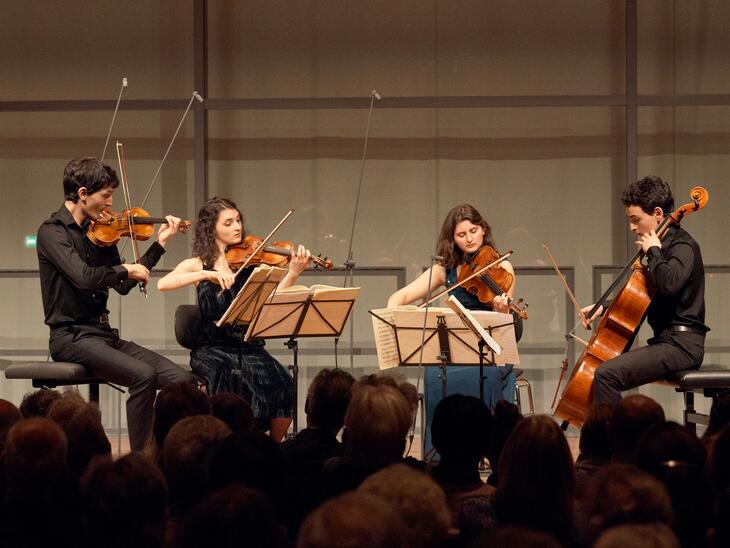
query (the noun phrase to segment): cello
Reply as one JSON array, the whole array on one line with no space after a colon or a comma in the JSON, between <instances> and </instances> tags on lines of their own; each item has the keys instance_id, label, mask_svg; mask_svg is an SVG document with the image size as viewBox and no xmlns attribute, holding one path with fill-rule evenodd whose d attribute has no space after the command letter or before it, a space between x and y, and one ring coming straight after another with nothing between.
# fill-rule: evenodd
<instances>
[{"instance_id":1,"label":"cello","mask_svg":"<svg viewBox=\"0 0 730 548\"><path fill-rule=\"evenodd\" d=\"M555 417L562 420L562 426L565 430L569 424L581 426L591 404L593 382L596 369L603 363L624 353L644 320L653 296L655 288L647 267L642 262L645 253L640 249L619 274L614 282L593 307L586 317L591 318L607 298L622 281L626 273L631 269L631 274L604 313L590 340L575 365L567 384L553 413ZM661 241L672 223L679 224L684 217L704 207L709 199L708 193L703 187L694 187L690 192L691 202L680 207L666 217L655 231Z\"/></svg>"}]
</instances>

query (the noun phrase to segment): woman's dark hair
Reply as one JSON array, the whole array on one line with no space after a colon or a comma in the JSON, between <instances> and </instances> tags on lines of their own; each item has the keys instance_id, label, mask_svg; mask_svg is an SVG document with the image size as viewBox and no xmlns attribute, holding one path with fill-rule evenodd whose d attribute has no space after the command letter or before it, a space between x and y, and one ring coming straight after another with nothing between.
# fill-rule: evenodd
<instances>
[{"instance_id":1,"label":"woman's dark hair","mask_svg":"<svg viewBox=\"0 0 730 548\"><path fill-rule=\"evenodd\" d=\"M215 228L220 212L226 209L236 209L241 217L242 233L242 238L245 234L243 216L235 203L228 199L216 196L206 201L199 211L194 227L192 255L200 258L205 266L210 267L214 264L218 257L219 251L215 241L216 235Z\"/></svg>"},{"instance_id":2,"label":"woman's dark hair","mask_svg":"<svg viewBox=\"0 0 730 548\"><path fill-rule=\"evenodd\" d=\"M475 225L481 226L484 230L484 244L495 247L492 237L491 228L476 209L476 208L469 204L462 204L452 208L446 217L442 225L437 244L436 254L443 257L442 265L446 268L452 268L463 261L464 255L462 251L454 242L454 232L457 225L463 221L469 221Z\"/></svg>"},{"instance_id":3,"label":"woman's dark hair","mask_svg":"<svg viewBox=\"0 0 730 548\"><path fill-rule=\"evenodd\" d=\"M564 542L569 539L572 528L573 500L575 477L572 456L566 439L561 429L552 418L543 415L527 417L517 424L507 441L498 464L499 485L495 497L495 510L498 521L504 525L516 525L551 533Z\"/></svg>"},{"instance_id":4,"label":"woman's dark hair","mask_svg":"<svg viewBox=\"0 0 730 548\"><path fill-rule=\"evenodd\" d=\"M621 201L627 207L634 205L639 206L646 214L653 214L653 209L660 206L665 216L674 211L674 202L669 185L660 178L656 176L648 176L630 185L623 191Z\"/></svg>"},{"instance_id":5,"label":"woman's dark hair","mask_svg":"<svg viewBox=\"0 0 730 548\"><path fill-rule=\"evenodd\" d=\"M65 167L63 175L64 199L77 203L79 199L78 190L84 186L87 190L88 194L92 194L108 187L114 189L120 184L115 171L110 167L104 164L96 158L90 157L82 157L71 160Z\"/></svg>"}]
</instances>

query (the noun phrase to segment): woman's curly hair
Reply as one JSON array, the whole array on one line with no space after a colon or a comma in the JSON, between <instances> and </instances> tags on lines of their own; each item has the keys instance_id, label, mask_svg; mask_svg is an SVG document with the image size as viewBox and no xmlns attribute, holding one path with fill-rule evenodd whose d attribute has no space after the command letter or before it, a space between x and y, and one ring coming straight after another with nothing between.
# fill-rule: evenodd
<instances>
[{"instance_id":1,"label":"woman's curly hair","mask_svg":"<svg viewBox=\"0 0 730 548\"><path fill-rule=\"evenodd\" d=\"M219 254L219 250L216 244L216 233L215 228L220 212L226 209L234 209L238 211L241 216L242 232L242 238L245 234L243 216L238 209L235 203L228 199L216 196L206 201L199 211L194 229L193 242L193 256L198 257L202 260L204 266L208 267L212 267L217 259Z\"/></svg>"}]
</instances>

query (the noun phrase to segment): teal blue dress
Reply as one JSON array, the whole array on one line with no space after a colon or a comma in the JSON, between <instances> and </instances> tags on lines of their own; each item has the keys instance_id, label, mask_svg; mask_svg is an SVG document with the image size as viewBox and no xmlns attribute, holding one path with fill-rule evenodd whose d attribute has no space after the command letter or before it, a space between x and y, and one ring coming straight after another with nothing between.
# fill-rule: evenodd
<instances>
[{"instance_id":1,"label":"teal blue dress","mask_svg":"<svg viewBox=\"0 0 730 548\"><path fill-rule=\"evenodd\" d=\"M502 366L487 366L483 368L485 380L483 398L486 403L492 410L499 400L515 401L515 377L512 364ZM439 367L426 367L424 375L425 408L426 416L426 429L424 443L424 455L428 455L432 451L431 434L431 424L436 406L442 398L442 387ZM480 394L479 380L480 376L479 366L448 366L447 371L447 395L456 394L470 395L478 398ZM492 310L491 305L480 302L477 297L469 293L462 286L449 291L449 294L455 296L466 309L473 310ZM453 286L457 280L457 273L456 268L448 268L446 272L446 288ZM515 323L515 333L518 341L522 331L522 319L514 315Z\"/></svg>"}]
</instances>

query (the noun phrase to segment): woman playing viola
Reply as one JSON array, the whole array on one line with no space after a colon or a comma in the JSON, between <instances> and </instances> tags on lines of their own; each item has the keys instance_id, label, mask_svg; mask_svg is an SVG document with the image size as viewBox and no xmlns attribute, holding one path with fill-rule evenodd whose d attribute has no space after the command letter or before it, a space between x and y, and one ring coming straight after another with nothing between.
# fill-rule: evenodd
<instances>
[{"instance_id":1,"label":"woman playing viola","mask_svg":"<svg viewBox=\"0 0 730 548\"><path fill-rule=\"evenodd\" d=\"M191 366L194 372L205 379L209 394L232 390L232 370L238 367L240 340L229 328L215 325L245 283L253 269L249 267L235 277L226 260L225 253L228 246L239 244L245 234L243 218L236 205L228 199L215 197L207 201L199 211L194 230L193 257L183 261L171 272L159 280L158 289L165 292L192 284L196 284L198 301L202 317L200 343L191 353ZM263 341L243 342L242 371L243 396L251 403L257 422L266 425L270 422L270 433L272 438L280 442L290 425L293 399L293 382L287 370L265 350ZM300 244L298 250L292 254L287 273L280 283L279 288L289 287L308 266L312 254Z\"/></svg>"},{"instance_id":2,"label":"woman playing viola","mask_svg":"<svg viewBox=\"0 0 730 548\"><path fill-rule=\"evenodd\" d=\"M444 220L437 243L437 254L442 259L412 282L394 293L388 300L388 307L413 303L433 293L441 286L450 287L455 284L460 271L484 245L494 246L489 225L475 208L467 203L453 207ZM499 399L514 400L515 378L511 366L485 368L484 400L492 408ZM505 313L509 311L509 303L516 287L514 283L489 303L484 303L460 286L450 292L467 308L473 310L491 310ZM479 397L479 369L472 367L450 367L448 371L448 393L460 393ZM425 368L425 379L427 426L426 435L426 450L430 450L430 424L436 405L442 397L438 368ZM502 261L498 266L514 276L514 269L508 261ZM515 329L518 341L522 330L521 318L515 316Z\"/></svg>"}]
</instances>

